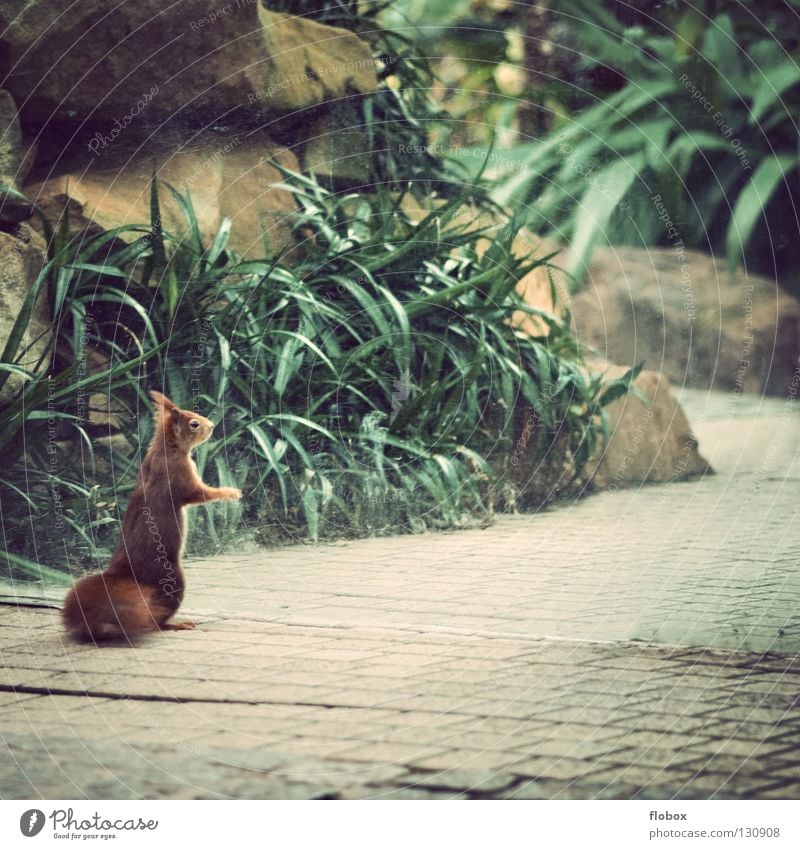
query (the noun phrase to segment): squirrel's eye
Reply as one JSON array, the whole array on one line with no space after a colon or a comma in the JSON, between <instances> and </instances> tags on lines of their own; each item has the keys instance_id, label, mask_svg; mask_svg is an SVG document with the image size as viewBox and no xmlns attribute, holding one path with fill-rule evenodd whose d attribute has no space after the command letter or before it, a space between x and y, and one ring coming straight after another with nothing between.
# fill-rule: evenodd
<instances>
[{"instance_id":1,"label":"squirrel's eye","mask_svg":"<svg viewBox=\"0 0 800 849\"><path fill-rule=\"evenodd\" d=\"M193 419L190 423L190 427L193 429L197 429L200 426L198 421Z\"/></svg>"}]
</instances>

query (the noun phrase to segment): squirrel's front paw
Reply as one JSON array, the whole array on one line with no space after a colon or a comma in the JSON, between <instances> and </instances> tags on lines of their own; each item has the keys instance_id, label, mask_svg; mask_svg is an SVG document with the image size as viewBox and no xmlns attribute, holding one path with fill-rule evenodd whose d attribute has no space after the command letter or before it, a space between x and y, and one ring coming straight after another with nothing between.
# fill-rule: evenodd
<instances>
[{"instance_id":1,"label":"squirrel's front paw","mask_svg":"<svg viewBox=\"0 0 800 849\"><path fill-rule=\"evenodd\" d=\"M224 500L240 500L242 497L242 493L240 489L227 487L222 490Z\"/></svg>"}]
</instances>

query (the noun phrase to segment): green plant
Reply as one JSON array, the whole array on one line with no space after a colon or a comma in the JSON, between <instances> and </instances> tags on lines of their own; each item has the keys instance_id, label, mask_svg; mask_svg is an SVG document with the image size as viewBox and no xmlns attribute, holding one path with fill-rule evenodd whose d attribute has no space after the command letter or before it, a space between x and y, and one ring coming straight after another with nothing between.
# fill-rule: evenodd
<instances>
[{"instance_id":1,"label":"green plant","mask_svg":"<svg viewBox=\"0 0 800 849\"><path fill-rule=\"evenodd\" d=\"M90 311L96 338L117 365L87 378L132 411L144 400L146 388L159 387L181 404L219 419L218 438L198 450L200 472L241 487L246 492L244 511L195 511L194 550L209 550L244 525L260 542L452 527L483 520L500 491L527 483L506 481L521 402L535 410L536 425L529 442L542 467L568 459L570 472L551 491L536 493L540 502L564 490L589 456L602 429L602 406L627 388L634 373L610 384L584 372L566 323L522 303L514 290L519 277L547 259L522 262L511 255L514 222L499 230L456 220L464 198L455 198L415 221L404 212L403 196L335 196L309 177L287 173L285 185L298 201L297 233L306 238L302 260L290 265L280 258L242 262L226 249L231 222L224 222L209 247L203 244L190 198L165 187L187 220L184 234L167 233L161 224L159 185L153 181L151 227L128 228L129 245L106 237L88 242L63 268L59 329L75 346L77 329ZM95 502L124 501L137 466L135 454L112 466L112 480L92 476L91 463L84 467L85 487ZM525 336L508 323L516 309L544 320L549 332L540 338ZM140 445L149 439L149 415L129 425L129 442ZM43 470L46 457L33 453L22 458L14 468ZM492 247L479 255L475 243L490 232ZM19 430L27 437L37 417L27 416ZM76 424L88 451L93 440Z\"/></svg>"},{"instance_id":2,"label":"green plant","mask_svg":"<svg viewBox=\"0 0 800 849\"><path fill-rule=\"evenodd\" d=\"M211 372L225 377L225 400L237 411L224 446L229 461L260 454L263 466L244 488L263 487L273 508L266 520L271 533L281 534L303 516L307 535L383 532L398 527L448 526L465 522L472 512L487 509L483 481L496 485L514 439L513 419L521 398L538 410L537 446L544 454L556 434L568 434L576 473L592 452L600 427L600 408L628 384L631 375L609 387L583 373L568 328L552 316L524 305L514 291L518 280L531 268L546 263L543 258L524 264L510 254L515 226L504 227L486 254L477 254L474 246L484 231L453 221L464 200L457 197L415 222L405 214L402 196L333 195L309 177L288 174L285 186L299 202L297 229L306 236L304 260L293 266L274 261L230 266L233 276L217 295L210 322L230 344L215 349L214 357L227 357ZM537 340L514 331L507 322L515 308L544 317L551 332ZM384 518L374 504L388 504L397 509ZM361 493L348 501L341 493Z\"/></svg>"},{"instance_id":3,"label":"green plant","mask_svg":"<svg viewBox=\"0 0 800 849\"><path fill-rule=\"evenodd\" d=\"M457 152L460 148L491 141L494 136L514 132L522 104L519 99L523 93L529 76L524 67L524 20L531 7L507 2L478 3L466 0L411 0L408 2L390 4L380 17L386 28L412 35L418 51L426 54L433 72L433 83L430 94L447 118L435 126L435 142Z\"/></svg>"},{"instance_id":4,"label":"green plant","mask_svg":"<svg viewBox=\"0 0 800 849\"><path fill-rule=\"evenodd\" d=\"M325 24L351 30L370 45L376 62L378 90L359 99L360 121L369 153L363 160L369 163L370 172L365 182L382 190L409 190L418 198L428 197L431 193L452 194L451 182L464 176L446 160L429 152L431 130L447 116L429 95L434 82L431 65L412 35L383 25L381 15L395 4L394 0L368 0L359 3L342 0L268 0L267 5L270 9L313 19ZM403 152L410 149L416 151L412 156Z\"/></svg>"},{"instance_id":5,"label":"green plant","mask_svg":"<svg viewBox=\"0 0 800 849\"><path fill-rule=\"evenodd\" d=\"M68 238L66 213L55 233L46 221L49 258L33 283L5 341L0 358L0 389L4 399L0 407L0 447L4 460L0 478L0 513L3 535L0 557L11 575L52 579L64 574L42 564L45 557L58 557L65 566L76 552L85 557L95 549L97 532L116 521L112 514L115 497L96 482L94 443L87 429L88 399L94 391L110 393L127 384L140 365L156 353L159 346L119 356L113 345L98 339L104 364L89 373L86 368L86 326L81 306L70 298L71 282L90 266L86 259L117 235L108 232L88 246ZM69 311L82 318L71 336L74 346L68 362L56 350L59 329ZM32 316L44 297L48 303L51 324L39 338L27 339ZM72 545L64 547L68 537Z\"/></svg>"},{"instance_id":6,"label":"green plant","mask_svg":"<svg viewBox=\"0 0 800 849\"><path fill-rule=\"evenodd\" d=\"M592 247L597 241L705 247L724 253L731 267L744 257L750 265L774 273L797 264L798 184L797 110L800 103L800 71L796 25L796 12L782 3L765 3L756 18L744 4L724 0L694 4L661 4L647 25L625 26L600 3L578 0L565 7L553 5L554 14L563 16L587 66L613 69L618 83L611 91L579 93L596 101L572 113L565 98L550 135L509 152L518 166L493 195L499 203L516 202L529 211L526 221L532 229L570 242L570 271L581 276ZM767 241L776 261L760 248Z\"/></svg>"}]
</instances>

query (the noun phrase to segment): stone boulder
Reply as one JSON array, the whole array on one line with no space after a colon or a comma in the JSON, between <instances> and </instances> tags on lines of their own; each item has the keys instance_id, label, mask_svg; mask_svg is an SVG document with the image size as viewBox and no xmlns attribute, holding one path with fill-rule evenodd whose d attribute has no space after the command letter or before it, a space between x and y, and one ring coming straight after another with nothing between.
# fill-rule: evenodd
<instances>
[{"instance_id":1,"label":"stone boulder","mask_svg":"<svg viewBox=\"0 0 800 849\"><path fill-rule=\"evenodd\" d=\"M664 483L696 477L711 471L709 464L699 453L697 440L681 407L672 394L670 384L666 377L658 372L645 370L636 378L635 387L648 403L630 393L611 403L605 410L610 425L610 435L583 473L597 489L613 489L647 482ZM622 376L627 369L617 366L605 366L605 375L610 378Z\"/></svg>"},{"instance_id":2,"label":"stone boulder","mask_svg":"<svg viewBox=\"0 0 800 849\"><path fill-rule=\"evenodd\" d=\"M607 360L622 364L644 362L648 368L658 370L676 384L742 392L786 394L800 356L800 303L770 279L738 269L733 275L726 270L724 262L699 251L686 251L682 261L673 249L600 248L595 251L583 289L573 297L571 306L577 338Z\"/></svg>"},{"instance_id":3,"label":"stone boulder","mask_svg":"<svg viewBox=\"0 0 800 849\"><path fill-rule=\"evenodd\" d=\"M536 509L561 495L585 489L611 490L648 483L664 483L690 479L713 471L699 452L698 443L682 409L671 392L669 381L656 371L642 371L635 381L636 390L647 402L630 393L604 407L609 426L609 435L599 445L579 476L575 474L574 445L568 434L560 433L543 454L536 440L537 415L527 404L521 404L515 415L513 451L507 463L501 467L508 480L501 493L507 507L513 498L513 505L525 509ZM627 372L627 368L604 363L593 363L587 368L594 373L604 373L607 379L619 378Z\"/></svg>"},{"instance_id":4,"label":"stone boulder","mask_svg":"<svg viewBox=\"0 0 800 849\"><path fill-rule=\"evenodd\" d=\"M565 320L570 302L568 278L558 267L546 266L538 266L519 279L516 290L526 305L558 317ZM542 239L523 229L516 236L512 245L513 252L516 257L528 260L533 259L541 259L554 253L558 248L551 242ZM516 329L535 336L546 336L549 331L546 322L534 315L518 310L512 314L511 323Z\"/></svg>"},{"instance_id":5,"label":"stone boulder","mask_svg":"<svg viewBox=\"0 0 800 849\"><path fill-rule=\"evenodd\" d=\"M374 91L378 84L370 47L348 30L326 26L309 20L268 11L256 0L230 0L215 6L204 0L182 0L169 4L148 0L124 3L108 0L72 4L68 10L54 0L6 0L0 10L0 37L10 71L6 85L16 99L25 121L38 125L58 121L93 126L106 135L135 126L157 126L166 121L236 124L249 124L340 98Z\"/></svg>"},{"instance_id":6,"label":"stone boulder","mask_svg":"<svg viewBox=\"0 0 800 849\"><path fill-rule=\"evenodd\" d=\"M363 115L354 101L344 101L334 110L327 111L313 123L298 141L302 146L304 171L311 173L325 183L333 181L339 186L363 187L369 183L371 174L369 143L363 127Z\"/></svg>"},{"instance_id":7,"label":"stone boulder","mask_svg":"<svg viewBox=\"0 0 800 849\"><path fill-rule=\"evenodd\" d=\"M269 63L267 88L258 93L256 102L261 103L267 112L284 112L304 109L318 104L376 91L378 87L376 63L369 46L348 30L327 26L305 18L262 10L259 16Z\"/></svg>"},{"instance_id":8,"label":"stone boulder","mask_svg":"<svg viewBox=\"0 0 800 849\"><path fill-rule=\"evenodd\" d=\"M99 157L87 151L78 151L65 171L55 178L34 171L26 188L27 194L54 222L67 204L70 210L70 222L74 232L85 229L91 233L127 225L150 225L150 187L154 164L158 177L182 193L190 195L206 245L210 244L224 217L231 218L233 225L229 246L243 256L263 256L262 231L266 234L274 248L280 249L292 244L291 215L296 208L290 192L274 187L284 179L276 164L295 171L300 169L294 154L260 134L242 134L205 131L185 140L154 139L145 150L130 149L120 142ZM185 220L169 192L162 187L159 194L164 227L177 235L186 232Z\"/></svg>"},{"instance_id":9,"label":"stone boulder","mask_svg":"<svg viewBox=\"0 0 800 849\"><path fill-rule=\"evenodd\" d=\"M23 171L26 161L23 149L16 105L10 93L0 89L0 225L14 224L27 219L32 215L33 207L26 199L17 196L16 192L21 192L20 183L24 175Z\"/></svg>"},{"instance_id":10,"label":"stone boulder","mask_svg":"<svg viewBox=\"0 0 800 849\"><path fill-rule=\"evenodd\" d=\"M18 224L14 233L0 232L0 352L4 351L14 324L20 314L31 288L42 270L47 258L46 245L39 235L26 224ZM50 325L46 291L43 287L14 358L22 367L33 370L50 341ZM23 383L19 376L11 375L0 392L0 403L7 403Z\"/></svg>"}]
</instances>

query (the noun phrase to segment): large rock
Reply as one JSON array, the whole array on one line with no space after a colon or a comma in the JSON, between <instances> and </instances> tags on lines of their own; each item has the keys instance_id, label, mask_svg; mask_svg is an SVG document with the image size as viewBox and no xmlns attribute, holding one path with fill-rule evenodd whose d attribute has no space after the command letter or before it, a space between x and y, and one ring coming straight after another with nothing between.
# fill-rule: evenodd
<instances>
[{"instance_id":1,"label":"large rock","mask_svg":"<svg viewBox=\"0 0 800 849\"><path fill-rule=\"evenodd\" d=\"M647 367L663 372L673 383L715 389L786 395L800 355L800 302L780 289L775 281L740 270L730 275L722 262L699 251L686 251L683 259L672 249L599 248L594 254L583 290L572 298L572 311L577 337L609 361L623 364L644 361Z\"/></svg>"},{"instance_id":2,"label":"large rock","mask_svg":"<svg viewBox=\"0 0 800 849\"><path fill-rule=\"evenodd\" d=\"M375 90L377 83L370 47L349 31L265 10L257 0L231 0L214 5L205 0L181 0L168 4L155 0L120 3L116 0L75 3L67 9L55 0L6 0L0 10L0 35L10 69L6 85L21 106L24 119L39 124L53 121L90 122L104 133L177 119L242 123L242 115L254 119L304 109L334 99Z\"/></svg>"},{"instance_id":3,"label":"large rock","mask_svg":"<svg viewBox=\"0 0 800 849\"><path fill-rule=\"evenodd\" d=\"M688 479L713 471L699 452L697 441L682 409L671 392L669 381L658 372L644 371L635 380L636 390L647 402L630 393L605 407L609 428L608 438L601 438L593 456L576 477L574 437L562 432L542 451L537 439L538 418L535 411L524 403L516 412L514 424L514 445L507 464L502 467L510 485L501 493L508 507L510 491L516 506L528 509L540 507L562 494L587 488L611 490L648 483L665 483ZM628 368L602 363L593 363L588 367L594 373L603 373L608 380L623 376Z\"/></svg>"},{"instance_id":4,"label":"large rock","mask_svg":"<svg viewBox=\"0 0 800 849\"><path fill-rule=\"evenodd\" d=\"M22 312L25 301L46 260L46 246L40 236L26 224L18 224L13 234L0 231L0 352L4 351L13 326ZM43 287L25 330L18 350L13 353L12 359L25 368L33 370L50 342L50 325L46 291ZM0 403L8 402L22 384L19 376L11 375L0 392Z\"/></svg>"},{"instance_id":5,"label":"large rock","mask_svg":"<svg viewBox=\"0 0 800 849\"><path fill-rule=\"evenodd\" d=\"M69 206L73 231L86 228L92 232L128 225L150 225L150 187L154 164L158 178L191 197L203 237L208 245L225 217L232 219L233 227L229 246L244 256L264 256L262 236L265 232L273 247L279 249L292 244L291 214L297 209L289 192L274 187L284 179L276 164L294 170L300 170L295 156L260 134L219 133L207 131L183 142L153 141L146 149L130 151L124 144L112 146L101 157L82 150L62 175L41 180L32 182L25 187L27 193L54 222L65 205ZM177 234L185 232L186 224L170 194L163 187L159 193L164 227Z\"/></svg>"},{"instance_id":6,"label":"large rock","mask_svg":"<svg viewBox=\"0 0 800 849\"><path fill-rule=\"evenodd\" d=\"M520 278L516 290L526 305L562 319L566 318L570 302L568 278L559 267L549 264L536 267ZM523 229L518 232L512 245L512 249L515 256L524 260L543 259L556 252L558 248L551 242L546 241ZM516 329L534 336L547 336L549 332L547 322L535 315L517 309L511 316L511 323Z\"/></svg>"},{"instance_id":7,"label":"large rock","mask_svg":"<svg viewBox=\"0 0 800 849\"><path fill-rule=\"evenodd\" d=\"M323 25L309 19L261 10L260 17L267 52L269 56L268 85L258 96L258 102L262 103L266 112L277 111L301 110L319 103L334 101L340 98L373 92L378 88L376 64L370 47L348 30Z\"/></svg>"},{"instance_id":8,"label":"large rock","mask_svg":"<svg viewBox=\"0 0 800 849\"><path fill-rule=\"evenodd\" d=\"M33 209L31 203L15 194L21 191L20 184L23 177L23 167L25 160L16 106L10 93L0 88L0 224L14 224L27 219L32 215Z\"/></svg>"},{"instance_id":9,"label":"large rock","mask_svg":"<svg viewBox=\"0 0 800 849\"><path fill-rule=\"evenodd\" d=\"M709 463L699 454L697 440L681 407L672 394L669 382L663 374L645 370L636 378L635 387L647 401L646 404L631 392L605 407L611 433L583 473L597 489L612 489L647 482L667 483L694 477L710 471ZM627 369L613 365L605 370L608 378L621 376Z\"/></svg>"},{"instance_id":10,"label":"large rock","mask_svg":"<svg viewBox=\"0 0 800 849\"><path fill-rule=\"evenodd\" d=\"M697 441L683 411L671 392L668 378L657 371L645 370L636 378L635 387L647 404L631 392L605 407L611 433L601 444L581 474L579 484L589 483L599 489L653 482L668 482L690 478L711 471L707 461L699 454ZM532 436L532 425L536 420L535 412L523 406L517 413L515 427L515 449L510 460L509 477L520 494L519 500L525 506L535 506L551 499L572 485L575 469L571 444L563 434L551 445L544 457L540 456ZM603 312L596 314L584 302L576 307L576 301L587 296L569 297L567 276L559 269L565 257L561 253L552 260L555 268L535 268L519 281L517 291L529 306L563 317L568 310L581 312L574 322L580 328L583 315L603 327ZM559 247L522 230L513 243L514 254L522 258L547 256L556 252ZM616 362L633 364L643 358L632 357L617 337L626 331L621 321L610 332L609 346L599 347L601 354L608 355L608 347L615 344ZM518 311L512 318L513 326L533 336L546 336L545 322ZM590 359L588 368L594 373L603 372L608 379L622 377L630 367ZM609 325L616 319L611 315Z\"/></svg>"},{"instance_id":11,"label":"large rock","mask_svg":"<svg viewBox=\"0 0 800 849\"><path fill-rule=\"evenodd\" d=\"M346 186L363 187L370 183L372 168L368 139L363 126L363 114L357 103L351 100L342 102L336 109L327 111L310 126L305 139L297 139L303 146L303 166L305 171L313 174L325 184L333 181L336 187Z\"/></svg>"}]
</instances>

